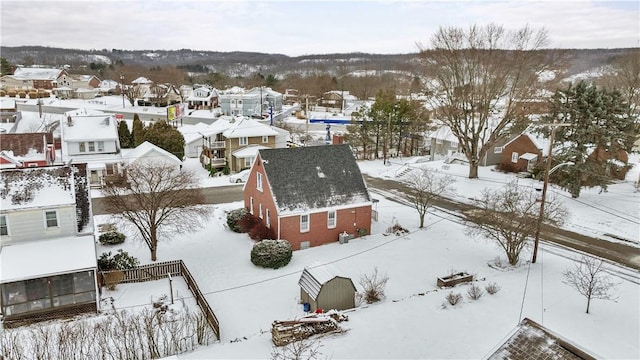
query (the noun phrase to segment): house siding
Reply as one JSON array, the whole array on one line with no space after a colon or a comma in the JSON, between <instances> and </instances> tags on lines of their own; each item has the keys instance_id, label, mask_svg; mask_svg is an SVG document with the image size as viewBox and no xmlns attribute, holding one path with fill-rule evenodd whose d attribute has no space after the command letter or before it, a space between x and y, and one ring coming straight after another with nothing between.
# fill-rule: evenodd
<instances>
[{"instance_id":1,"label":"house siding","mask_svg":"<svg viewBox=\"0 0 640 360\"><path fill-rule=\"evenodd\" d=\"M75 235L77 227L75 204L63 207L47 208L43 208L24 210L19 210L3 213L7 217L9 229L9 236L0 236L0 247L33 241L56 238ZM54 228L45 228L45 218L44 211L56 210L57 214L58 226Z\"/></svg>"},{"instance_id":2,"label":"house siding","mask_svg":"<svg viewBox=\"0 0 640 360\"><path fill-rule=\"evenodd\" d=\"M318 309L322 309L325 311L334 309L337 310L343 310L350 309L355 307L355 289L351 280L343 277L336 277L323 284L318 294L317 299L314 300L302 287L300 291L301 302L310 304L310 311L313 312Z\"/></svg>"},{"instance_id":3,"label":"house siding","mask_svg":"<svg viewBox=\"0 0 640 360\"><path fill-rule=\"evenodd\" d=\"M541 160L542 153L531 140L528 135L521 135L516 139L515 139L504 146L502 150L502 157L500 165L502 171L519 172L527 172L529 161L518 158L525 153L530 153L537 154L538 158L537 162ZM517 153L518 161L514 163L512 160L513 153Z\"/></svg>"},{"instance_id":4,"label":"house siding","mask_svg":"<svg viewBox=\"0 0 640 360\"><path fill-rule=\"evenodd\" d=\"M103 151L96 151L98 150L97 146L98 140L87 140L85 141L68 141L66 145L67 145L67 149L68 155L77 155L100 154L110 154L117 153L117 145L115 140L99 140L104 142L104 147ZM95 142L95 151L89 151L88 144L86 144L91 141ZM85 143L85 152L80 152L80 143Z\"/></svg>"},{"instance_id":5,"label":"house siding","mask_svg":"<svg viewBox=\"0 0 640 360\"><path fill-rule=\"evenodd\" d=\"M268 142L263 144L261 135L256 137L248 137L248 144L240 146L239 143L239 138L229 138L225 140L226 147L229 151L226 151L227 157L227 161L230 167L230 171L237 172L247 168L244 163L244 158L237 158L231 154L236 151L249 145L260 145L272 148L276 147L276 136L268 136ZM256 155L257 158L257 152Z\"/></svg>"}]
</instances>

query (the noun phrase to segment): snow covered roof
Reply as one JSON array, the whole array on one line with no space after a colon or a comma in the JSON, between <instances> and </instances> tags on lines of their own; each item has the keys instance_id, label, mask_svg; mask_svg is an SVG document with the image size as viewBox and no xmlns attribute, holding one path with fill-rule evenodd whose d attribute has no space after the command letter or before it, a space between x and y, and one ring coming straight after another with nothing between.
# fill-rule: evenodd
<instances>
[{"instance_id":1,"label":"snow covered roof","mask_svg":"<svg viewBox=\"0 0 640 360\"><path fill-rule=\"evenodd\" d=\"M32 68L18 67L14 72L13 76L18 79L41 80L55 80L59 77L63 70L62 69L46 68Z\"/></svg>"},{"instance_id":2,"label":"snow covered roof","mask_svg":"<svg viewBox=\"0 0 640 360\"><path fill-rule=\"evenodd\" d=\"M323 285L335 278L338 277L336 269L327 265L313 265L309 267L305 267L298 282L298 284L312 299L317 300L317 298Z\"/></svg>"},{"instance_id":3,"label":"snow covered roof","mask_svg":"<svg viewBox=\"0 0 640 360\"><path fill-rule=\"evenodd\" d=\"M262 166L274 200L278 215L293 215L312 211L320 211L324 209L347 208L371 205L371 198L349 145L329 145L293 148L265 149L259 150Z\"/></svg>"},{"instance_id":4,"label":"snow covered roof","mask_svg":"<svg viewBox=\"0 0 640 360\"><path fill-rule=\"evenodd\" d=\"M63 206L70 205L75 206L75 194L72 170L68 167L38 167L36 168L29 168L9 170L3 170L1 175L3 180L0 184L0 212L6 212L10 210L26 209L38 207L44 207Z\"/></svg>"},{"instance_id":5,"label":"snow covered roof","mask_svg":"<svg viewBox=\"0 0 640 360\"><path fill-rule=\"evenodd\" d=\"M140 77L130 82L133 84L150 84L154 83L150 80L144 77Z\"/></svg>"},{"instance_id":6,"label":"snow covered roof","mask_svg":"<svg viewBox=\"0 0 640 360\"><path fill-rule=\"evenodd\" d=\"M98 115L90 115L68 116L66 121L62 121L62 138L65 142L74 141L110 140L118 139L117 127L114 114L100 114Z\"/></svg>"},{"instance_id":7,"label":"snow covered roof","mask_svg":"<svg viewBox=\"0 0 640 360\"><path fill-rule=\"evenodd\" d=\"M425 133L426 137L455 143L459 143L457 138L453 133L450 127L446 126L447 125L443 125L441 126L435 130L429 131Z\"/></svg>"},{"instance_id":8,"label":"snow covered roof","mask_svg":"<svg viewBox=\"0 0 640 360\"><path fill-rule=\"evenodd\" d=\"M512 332L510 337L502 344L487 358L488 360L507 359L519 360L520 359L537 359L580 360L593 360L601 358L576 345L533 321L525 317L516 328Z\"/></svg>"},{"instance_id":9,"label":"snow covered roof","mask_svg":"<svg viewBox=\"0 0 640 360\"><path fill-rule=\"evenodd\" d=\"M239 149L233 152L232 155L237 158L242 158L255 157L261 149L266 149L270 148L262 145L252 144Z\"/></svg>"},{"instance_id":10,"label":"snow covered roof","mask_svg":"<svg viewBox=\"0 0 640 360\"><path fill-rule=\"evenodd\" d=\"M230 125L232 126L223 132L223 136L227 138L253 137L262 136L275 136L279 134L267 125L262 124L252 119L247 118L243 118Z\"/></svg>"},{"instance_id":11,"label":"snow covered roof","mask_svg":"<svg viewBox=\"0 0 640 360\"><path fill-rule=\"evenodd\" d=\"M5 110L7 110L12 109L10 110L16 109L16 102L14 99L6 98L2 97L1 99L0 97L0 109Z\"/></svg>"},{"instance_id":12,"label":"snow covered roof","mask_svg":"<svg viewBox=\"0 0 640 360\"><path fill-rule=\"evenodd\" d=\"M5 283L51 275L62 274L77 271L95 269L97 265L94 236L89 234L82 236L74 236L6 246L0 249L0 283Z\"/></svg>"},{"instance_id":13,"label":"snow covered roof","mask_svg":"<svg viewBox=\"0 0 640 360\"><path fill-rule=\"evenodd\" d=\"M172 163L179 165L183 162L179 158L167 151L147 141L146 141L141 144L131 151L127 153L126 158L127 166L141 159L150 159L154 161L158 161Z\"/></svg>"},{"instance_id":14,"label":"snow covered roof","mask_svg":"<svg viewBox=\"0 0 640 360\"><path fill-rule=\"evenodd\" d=\"M519 158L528 161L535 160L538 156L537 154L531 153L525 153L521 155L520 154Z\"/></svg>"}]
</instances>

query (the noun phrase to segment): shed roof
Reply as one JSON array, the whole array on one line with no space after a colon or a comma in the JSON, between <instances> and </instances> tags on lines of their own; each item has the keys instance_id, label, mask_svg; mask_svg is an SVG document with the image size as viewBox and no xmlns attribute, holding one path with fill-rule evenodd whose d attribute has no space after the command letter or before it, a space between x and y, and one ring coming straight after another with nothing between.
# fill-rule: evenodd
<instances>
[{"instance_id":1,"label":"shed roof","mask_svg":"<svg viewBox=\"0 0 640 360\"><path fill-rule=\"evenodd\" d=\"M335 270L326 265L316 265L318 266L305 267L297 284L312 298L316 301L323 285L336 278L344 278L351 281L351 279L339 276L335 274Z\"/></svg>"}]
</instances>

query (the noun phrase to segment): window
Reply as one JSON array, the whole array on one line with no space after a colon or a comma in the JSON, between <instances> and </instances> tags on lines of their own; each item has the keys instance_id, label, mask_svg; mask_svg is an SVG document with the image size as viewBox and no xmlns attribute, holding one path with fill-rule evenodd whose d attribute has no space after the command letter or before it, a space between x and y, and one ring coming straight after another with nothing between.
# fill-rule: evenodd
<instances>
[{"instance_id":1,"label":"window","mask_svg":"<svg viewBox=\"0 0 640 360\"><path fill-rule=\"evenodd\" d=\"M54 209L53 211L45 211L45 218L46 228L57 227L58 227L57 213Z\"/></svg>"},{"instance_id":2,"label":"window","mask_svg":"<svg viewBox=\"0 0 640 360\"><path fill-rule=\"evenodd\" d=\"M257 189L257 190L261 191L263 190L262 183L262 174L260 172L256 172L257 180L257 185L256 183Z\"/></svg>"},{"instance_id":3,"label":"window","mask_svg":"<svg viewBox=\"0 0 640 360\"><path fill-rule=\"evenodd\" d=\"M436 138L436 144L442 144L443 142L443 140L442 139Z\"/></svg>"},{"instance_id":4,"label":"window","mask_svg":"<svg viewBox=\"0 0 640 360\"><path fill-rule=\"evenodd\" d=\"M238 105L242 105L242 100L240 99L238 100L237 101Z\"/></svg>"},{"instance_id":5,"label":"window","mask_svg":"<svg viewBox=\"0 0 640 360\"><path fill-rule=\"evenodd\" d=\"M255 212L253 211L254 205L254 198L252 197L250 197L250 208L249 210L252 215Z\"/></svg>"},{"instance_id":6,"label":"window","mask_svg":"<svg viewBox=\"0 0 640 360\"><path fill-rule=\"evenodd\" d=\"M239 145L242 146L248 145L248 137L240 137L239 140Z\"/></svg>"},{"instance_id":7,"label":"window","mask_svg":"<svg viewBox=\"0 0 640 360\"><path fill-rule=\"evenodd\" d=\"M7 219L6 215L0 215L0 235L4 236L9 234L8 229Z\"/></svg>"},{"instance_id":8,"label":"window","mask_svg":"<svg viewBox=\"0 0 640 360\"><path fill-rule=\"evenodd\" d=\"M79 143L79 152L86 152L85 144L86 143L83 142Z\"/></svg>"},{"instance_id":9,"label":"window","mask_svg":"<svg viewBox=\"0 0 640 360\"><path fill-rule=\"evenodd\" d=\"M259 206L259 218L261 218L262 220L263 216L263 210L262 203L260 203Z\"/></svg>"},{"instance_id":10,"label":"window","mask_svg":"<svg viewBox=\"0 0 640 360\"><path fill-rule=\"evenodd\" d=\"M114 175L115 173L116 164L112 163L107 163L106 165L105 163L106 175Z\"/></svg>"},{"instance_id":11,"label":"window","mask_svg":"<svg viewBox=\"0 0 640 360\"><path fill-rule=\"evenodd\" d=\"M310 246L310 241L302 241L300 244L300 248L301 250L308 249Z\"/></svg>"},{"instance_id":12,"label":"window","mask_svg":"<svg viewBox=\"0 0 640 360\"><path fill-rule=\"evenodd\" d=\"M252 163L253 163L254 157L245 157L244 160L244 166L247 167L251 167Z\"/></svg>"},{"instance_id":13,"label":"window","mask_svg":"<svg viewBox=\"0 0 640 360\"><path fill-rule=\"evenodd\" d=\"M494 147L494 153L496 154L498 154L502 153L503 147L501 146L496 146L498 147Z\"/></svg>"},{"instance_id":14,"label":"window","mask_svg":"<svg viewBox=\"0 0 640 360\"><path fill-rule=\"evenodd\" d=\"M100 142L97 142L98 151L100 152L104 151L104 142L102 141L98 141Z\"/></svg>"},{"instance_id":15,"label":"window","mask_svg":"<svg viewBox=\"0 0 640 360\"><path fill-rule=\"evenodd\" d=\"M512 163L517 163L518 161L518 153L516 152L512 152L512 157L511 159Z\"/></svg>"},{"instance_id":16,"label":"window","mask_svg":"<svg viewBox=\"0 0 640 360\"><path fill-rule=\"evenodd\" d=\"M265 219L265 223L268 228L270 227L270 211L267 207L266 212Z\"/></svg>"},{"instance_id":17,"label":"window","mask_svg":"<svg viewBox=\"0 0 640 360\"><path fill-rule=\"evenodd\" d=\"M307 214L302 214L304 215L300 215L300 232L308 232L309 230L309 215Z\"/></svg>"},{"instance_id":18,"label":"window","mask_svg":"<svg viewBox=\"0 0 640 360\"><path fill-rule=\"evenodd\" d=\"M95 142L88 142L88 146L89 152L95 152Z\"/></svg>"},{"instance_id":19,"label":"window","mask_svg":"<svg viewBox=\"0 0 640 360\"><path fill-rule=\"evenodd\" d=\"M329 229L335 228L336 226L336 212L335 210L332 210L328 211L327 225Z\"/></svg>"},{"instance_id":20,"label":"window","mask_svg":"<svg viewBox=\"0 0 640 360\"><path fill-rule=\"evenodd\" d=\"M262 143L268 143L269 139L268 136L262 136Z\"/></svg>"}]
</instances>

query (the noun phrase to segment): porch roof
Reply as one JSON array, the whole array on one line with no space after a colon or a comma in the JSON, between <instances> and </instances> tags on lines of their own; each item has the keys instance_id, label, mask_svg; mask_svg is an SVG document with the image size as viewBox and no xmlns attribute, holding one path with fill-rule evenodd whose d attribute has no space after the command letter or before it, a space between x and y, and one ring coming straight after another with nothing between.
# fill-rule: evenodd
<instances>
[{"instance_id":1,"label":"porch roof","mask_svg":"<svg viewBox=\"0 0 640 360\"><path fill-rule=\"evenodd\" d=\"M55 239L38 241L6 246L0 250L0 283L4 283L72 272L88 269L95 269L97 265L95 245L93 235L86 235L82 236L72 236Z\"/></svg>"},{"instance_id":2,"label":"porch roof","mask_svg":"<svg viewBox=\"0 0 640 360\"><path fill-rule=\"evenodd\" d=\"M538 156L537 154L531 153L523 153L519 158L524 160L529 161L535 160Z\"/></svg>"}]
</instances>

